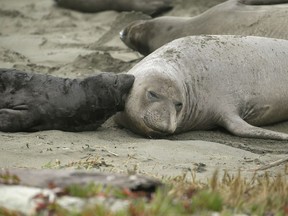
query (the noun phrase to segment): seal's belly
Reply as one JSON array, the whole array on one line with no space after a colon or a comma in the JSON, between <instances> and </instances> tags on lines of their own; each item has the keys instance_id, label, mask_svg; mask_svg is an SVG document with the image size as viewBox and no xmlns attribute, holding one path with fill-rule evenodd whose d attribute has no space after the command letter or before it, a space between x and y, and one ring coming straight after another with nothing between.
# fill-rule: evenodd
<instances>
[{"instance_id":1,"label":"seal's belly","mask_svg":"<svg viewBox=\"0 0 288 216\"><path fill-rule=\"evenodd\" d=\"M280 101L280 100L274 103L259 103L251 102L247 104L246 104L244 108L240 109L240 117L250 124L255 126L259 126L266 125L282 121L288 120L288 107L284 105L287 104L288 100L284 101L286 100Z\"/></svg>"}]
</instances>

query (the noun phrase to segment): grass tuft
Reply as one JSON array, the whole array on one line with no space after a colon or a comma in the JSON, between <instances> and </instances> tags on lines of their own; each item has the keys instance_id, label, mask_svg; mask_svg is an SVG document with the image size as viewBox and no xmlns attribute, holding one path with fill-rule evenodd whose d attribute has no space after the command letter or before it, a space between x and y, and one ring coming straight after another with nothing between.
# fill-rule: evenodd
<instances>
[{"instance_id":1,"label":"grass tuft","mask_svg":"<svg viewBox=\"0 0 288 216\"><path fill-rule=\"evenodd\" d=\"M252 215L260 215L283 216L288 215L288 184L286 171L280 174L271 177L269 173L260 176L256 174L250 179L244 178L240 171L234 176L225 171L224 175L219 177L219 173L216 171L207 183L198 182L195 176L192 175L192 180L188 181L185 174L176 178L165 180L166 186L159 188L155 193L134 192L127 189L109 188L92 184L85 186L70 185L67 189L67 195L85 198L97 197L101 196L110 200L123 200L128 201L128 206L120 210L113 211L105 205L96 205L84 210L80 213L70 212L62 209L54 203L49 206L50 211L58 215L111 216L159 216L163 215L167 216L182 215L210 215L214 212L224 216L239 214ZM18 215L0 208L0 215Z\"/></svg>"}]
</instances>

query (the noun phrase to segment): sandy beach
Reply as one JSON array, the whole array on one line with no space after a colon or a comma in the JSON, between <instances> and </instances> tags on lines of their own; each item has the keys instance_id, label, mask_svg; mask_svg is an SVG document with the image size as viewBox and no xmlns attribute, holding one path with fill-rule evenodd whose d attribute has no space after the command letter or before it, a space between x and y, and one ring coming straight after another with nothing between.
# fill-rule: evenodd
<instances>
[{"instance_id":1,"label":"sandy beach","mask_svg":"<svg viewBox=\"0 0 288 216\"><path fill-rule=\"evenodd\" d=\"M32 133L8 133L0 132L0 168L20 167L37 168L89 168L93 170L118 172L123 173L131 172L158 177L173 177L188 173L196 174L199 179L208 179L216 168L221 171L237 172L240 168L245 176L252 175L254 169L286 157L288 152L288 141L279 141L241 138L228 134L225 130L219 129L211 131L195 131L171 136L164 139L147 139L120 128L114 123L112 118L96 131L75 133L58 131L44 131ZM107 11L91 14L86 14L56 7L52 0L9 0L0 0L0 68L14 68L25 71L30 71L64 77L84 77L99 72L111 72L118 73L127 71L140 60L142 56L126 47L119 38L119 31L130 22L137 19L146 19L147 15L135 12L123 12ZM198 14L212 6L218 4L221 0L186 1L176 0L174 9L164 14L174 16L192 16ZM288 122L266 127L272 130L288 133ZM284 164L267 169L272 175L284 169Z\"/></svg>"}]
</instances>

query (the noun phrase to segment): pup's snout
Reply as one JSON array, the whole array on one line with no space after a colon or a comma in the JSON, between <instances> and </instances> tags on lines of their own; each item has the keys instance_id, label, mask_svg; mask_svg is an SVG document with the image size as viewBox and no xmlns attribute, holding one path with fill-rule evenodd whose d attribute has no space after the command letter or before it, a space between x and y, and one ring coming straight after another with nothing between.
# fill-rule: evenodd
<instances>
[{"instance_id":1,"label":"pup's snout","mask_svg":"<svg viewBox=\"0 0 288 216\"><path fill-rule=\"evenodd\" d=\"M120 38L121 40L125 40L127 36L127 29L123 29L119 32Z\"/></svg>"}]
</instances>

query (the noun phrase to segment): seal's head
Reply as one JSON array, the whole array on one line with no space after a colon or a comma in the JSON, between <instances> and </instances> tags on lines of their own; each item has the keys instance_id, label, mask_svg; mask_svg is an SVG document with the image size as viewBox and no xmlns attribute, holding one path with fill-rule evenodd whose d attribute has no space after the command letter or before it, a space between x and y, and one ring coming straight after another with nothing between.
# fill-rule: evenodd
<instances>
[{"instance_id":1,"label":"seal's head","mask_svg":"<svg viewBox=\"0 0 288 216\"><path fill-rule=\"evenodd\" d=\"M142 11L143 13L151 15L153 17L158 16L172 9L173 7L173 1L171 0L131 0L128 2L127 0L126 5L127 8L127 5L131 6L131 10L138 11Z\"/></svg>"},{"instance_id":2,"label":"seal's head","mask_svg":"<svg viewBox=\"0 0 288 216\"><path fill-rule=\"evenodd\" d=\"M136 76L135 82L127 98L124 112L121 112L117 114L115 119L118 124L127 128L139 134L149 137L159 137L171 134L175 132L181 120L184 97L174 79L167 76L160 75L156 73L155 74L153 69L144 73L143 76Z\"/></svg>"},{"instance_id":3,"label":"seal's head","mask_svg":"<svg viewBox=\"0 0 288 216\"><path fill-rule=\"evenodd\" d=\"M180 28L183 26L182 22L188 18L175 19L174 17L164 16L166 17L160 17L148 20L140 20L132 22L125 27L120 33L120 39L130 48L139 52L144 55L148 55L160 47L174 39L179 38L182 33L183 29Z\"/></svg>"},{"instance_id":4,"label":"seal's head","mask_svg":"<svg viewBox=\"0 0 288 216\"><path fill-rule=\"evenodd\" d=\"M82 81L82 85L85 86L86 92L86 96L92 103L97 100L97 105L96 109L115 109L119 111L123 110L124 108L126 98L134 82L134 76L130 74L123 74L105 73L101 73L98 75L86 78Z\"/></svg>"},{"instance_id":5,"label":"seal's head","mask_svg":"<svg viewBox=\"0 0 288 216\"><path fill-rule=\"evenodd\" d=\"M133 22L128 25L119 33L120 37L120 38L124 43L126 45L130 48L139 52L144 55L148 55L151 51L148 44L148 39L153 36L153 33L145 26L149 25L147 20L138 20Z\"/></svg>"}]
</instances>

